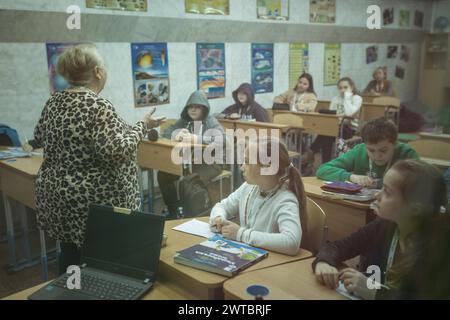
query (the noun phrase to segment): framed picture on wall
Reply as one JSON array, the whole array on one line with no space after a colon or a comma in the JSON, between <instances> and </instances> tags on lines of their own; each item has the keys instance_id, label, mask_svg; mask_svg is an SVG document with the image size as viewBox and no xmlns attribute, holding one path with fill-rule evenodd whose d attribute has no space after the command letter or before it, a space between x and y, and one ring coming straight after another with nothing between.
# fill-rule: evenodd
<instances>
[{"instance_id":1,"label":"framed picture on wall","mask_svg":"<svg viewBox=\"0 0 450 320\"><path fill-rule=\"evenodd\" d=\"M383 12L383 25L388 25L393 23L394 21L394 8L385 8Z\"/></svg>"},{"instance_id":2,"label":"framed picture on wall","mask_svg":"<svg viewBox=\"0 0 450 320\"><path fill-rule=\"evenodd\" d=\"M407 10L400 10L399 17L399 26L402 27L409 27L410 25L410 12Z\"/></svg>"},{"instance_id":3,"label":"framed picture on wall","mask_svg":"<svg viewBox=\"0 0 450 320\"><path fill-rule=\"evenodd\" d=\"M410 48L407 46L403 45L401 46L400 55L400 59L406 62L408 62L410 58Z\"/></svg>"},{"instance_id":4,"label":"framed picture on wall","mask_svg":"<svg viewBox=\"0 0 450 320\"><path fill-rule=\"evenodd\" d=\"M225 96L225 48L224 43L218 43L214 44L208 43L197 43L196 49L197 53L197 83L198 89L204 92L208 99L221 98Z\"/></svg>"},{"instance_id":5,"label":"framed picture on wall","mask_svg":"<svg viewBox=\"0 0 450 320\"><path fill-rule=\"evenodd\" d=\"M86 0L86 8L116 10L133 11L146 12L148 11L147 4L147 0Z\"/></svg>"},{"instance_id":6,"label":"framed picture on wall","mask_svg":"<svg viewBox=\"0 0 450 320\"><path fill-rule=\"evenodd\" d=\"M336 23L336 0L310 0L310 23Z\"/></svg>"},{"instance_id":7,"label":"framed picture on wall","mask_svg":"<svg viewBox=\"0 0 450 320\"><path fill-rule=\"evenodd\" d=\"M273 44L252 44L251 51L251 77L252 85L254 89L255 93L260 93L273 92L273 86L274 72L273 68L274 64L274 48Z\"/></svg>"},{"instance_id":8,"label":"framed picture on wall","mask_svg":"<svg viewBox=\"0 0 450 320\"><path fill-rule=\"evenodd\" d=\"M397 57L398 47L399 46L388 46L387 53L387 58L389 59L393 59Z\"/></svg>"},{"instance_id":9,"label":"framed picture on wall","mask_svg":"<svg viewBox=\"0 0 450 320\"><path fill-rule=\"evenodd\" d=\"M395 72L395 76L400 79L404 79L405 73L405 69L399 66L396 66Z\"/></svg>"},{"instance_id":10,"label":"framed picture on wall","mask_svg":"<svg viewBox=\"0 0 450 320\"><path fill-rule=\"evenodd\" d=\"M369 64L374 62L378 60L378 46L371 46L366 48L366 64Z\"/></svg>"},{"instance_id":11,"label":"framed picture on wall","mask_svg":"<svg viewBox=\"0 0 450 320\"><path fill-rule=\"evenodd\" d=\"M76 43L47 43L46 46L47 57L48 69L50 92L52 93L63 90L68 89L69 85L65 79L57 71L57 64L59 57L66 49L76 45Z\"/></svg>"},{"instance_id":12,"label":"framed picture on wall","mask_svg":"<svg viewBox=\"0 0 450 320\"><path fill-rule=\"evenodd\" d=\"M169 67L167 43L131 43L132 67L132 73L134 88L135 106L140 107L165 104L169 104L170 100Z\"/></svg>"},{"instance_id":13,"label":"framed picture on wall","mask_svg":"<svg viewBox=\"0 0 450 320\"><path fill-rule=\"evenodd\" d=\"M414 21L414 25L421 28L423 27L423 21L424 15L422 11L416 10L415 12Z\"/></svg>"},{"instance_id":14,"label":"framed picture on wall","mask_svg":"<svg viewBox=\"0 0 450 320\"><path fill-rule=\"evenodd\" d=\"M257 17L260 19L285 20L289 20L289 0L257 0Z\"/></svg>"},{"instance_id":15,"label":"framed picture on wall","mask_svg":"<svg viewBox=\"0 0 450 320\"><path fill-rule=\"evenodd\" d=\"M186 13L214 15L229 15L229 0L185 0L185 11Z\"/></svg>"}]
</instances>

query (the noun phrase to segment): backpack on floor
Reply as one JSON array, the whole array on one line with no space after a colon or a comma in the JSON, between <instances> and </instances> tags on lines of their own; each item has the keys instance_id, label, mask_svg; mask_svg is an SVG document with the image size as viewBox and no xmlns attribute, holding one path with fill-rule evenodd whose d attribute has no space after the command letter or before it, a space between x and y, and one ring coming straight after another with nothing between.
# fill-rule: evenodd
<instances>
[{"instance_id":1,"label":"backpack on floor","mask_svg":"<svg viewBox=\"0 0 450 320\"><path fill-rule=\"evenodd\" d=\"M189 175L182 178L180 188L180 199L183 206L183 215L186 217L193 217L202 215L208 213L212 206L211 203L211 199L206 184L202 181L197 173L194 173Z\"/></svg>"}]
</instances>

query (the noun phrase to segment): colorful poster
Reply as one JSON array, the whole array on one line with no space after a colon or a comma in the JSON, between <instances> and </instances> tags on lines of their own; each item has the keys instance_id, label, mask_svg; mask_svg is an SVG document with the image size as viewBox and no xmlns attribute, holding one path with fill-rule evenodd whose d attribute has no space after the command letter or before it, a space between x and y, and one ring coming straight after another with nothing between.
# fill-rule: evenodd
<instances>
[{"instance_id":1,"label":"colorful poster","mask_svg":"<svg viewBox=\"0 0 450 320\"><path fill-rule=\"evenodd\" d=\"M383 25L388 25L393 23L394 21L394 8L388 8L384 10L383 15Z\"/></svg>"},{"instance_id":2,"label":"colorful poster","mask_svg":"<svg viewBox=\"0 0 450 320\"><path fill-rule=\"evenodd\" d=\"M86 7L88 8L103 9L114 10L135 11L146 12L148 11L147 6L147 0L86 0Z\"/></svg>"},{"instance_id":3,"label":"colorful poster","mask_svg":"<svg viewBox=\"0 0 450 320\"><path fill-rule=\"evenodd\" d=\"M260 93L273 92L273 82L274 72L273 68L274 62L274 48L273 44L252 44L252 50L251 54L252 62L251 73L252 85L256 93Z\"/></svg>"},{"instance_id":4,"label":"colorful poster","mask_svg":"<svg viewBox=\"0 0 450 320\"><path fill-rule=\"evenodd\" d=\"M289 88L293 88L296 86L299 76L304 73L308 72L309 66L309 54L308 43L291 43L289 46Z\"/></svg>"},{"instance_id":5,"label":"colorful poster","mask_svg":"<svg viewBox=\"0 0 450 320\"><path fill-rule=\"evenodd\" d=\"M366 48L366 64L369 64L374 62L378 60L378 47L376 46L371 46Z\"/></svg>"},{"instance_id":6,"label":"colorful poster","mask_svg":"<svg viewBox=\"0 0 450 320\"><path fill-rule=\"evenodd\" d=\"M185 0L185 13L203 14L224 15L229 15L229 0Z\"/></svg>"},{"instance_id":7,"label":"colorful poster","mask_svg":"<svg viewBox=\"0 0 450 320\"><path fill-rule=\"evenodd\" d=\"M225 48L224 43L213 44L201 43L197 43L197 70L198 78L197 76L198 89L203 91L209 99L220 98L225 96Z\"/></svg>"},{"instance_id":8,"label":"colorful poster","mask_svg":"<svg viewBox=\"0 0 450 320\"><path fill-rule=\"evenodd\" d=\"M310 23L336 23L336 0L310 0Z\"/></svg>"},{"instance_id":9,"label":"colorful poster","mask_svg":"<svg viewBox=\"0 0 450 320\"><path fill-rule=\"evenodd\" d=\"M289 20L289 0L257 0L257 17L260 19L268 19L285 20Z\"/></svg>"},{"instance_id":10,"label":"colorful poster","mask_svg":"<svg viewBox=\"0 0 450 320\"><path fill-rule=\"evenodd\" d=\"M414 21L414 25L421 28L423 27L423 21L424 15L422 11L420 11L416 10L415 12Z\"/></svg>"},{"instance_id":11,"label":"colorful poster","mask_svg":"<svg viewBox=\"0 0 450 320\"><path fill-rule=\"evenodd\" d=\"M169 65L168 58L167 43L131 43L132 67L132 73L134 86L135 106L140 107L164 104L170 103L169 74L168 69Z\"/></svg>"},{"instance_id":12,"label":"colorful poster","mask_svg":"<svg viewBox=\"0 0 450 320\"><path fill-rule=\"evenodd\" d=\"M47 53L47 57L49 78L50 90L52 94L57 91L61 91L67 88L69 85L65 79L61 75L57 73L57 64L59 56L68 48L74 45L73 43L47 43L46 45Z\"/></svg>"},{"instance_id":13,"label":"colorful poster","mask_svg":"<svg viewBox=\"0 0 450 320\"><path fill-rule=\"evenodd\" d=\"M387 58L389 59L393 59L397 57L398 47L399 46L388 46L387 53Z\"/></svg>"},{"instance_id":14,"label":"colorful poster","mask_svg":"<svg viewBox=\"0 0 450 320\"><path fill-rule=\"evenodd\" d=\"M402 27L409 27L410 25L410 12L407 10L400 10L399 26Z\"/></svg>"},{"instance_id":15,"label":"colorful poster","mask_svg":"<svg viewBox=\"0 0 450 320\"><path fill-rule=\"evenodd\" d=\"M336 43L334 44L325 44L325 50L324 73L324 86L336 85L340 77L341 56L340 43Z\"/></svg>"}]
</instances>

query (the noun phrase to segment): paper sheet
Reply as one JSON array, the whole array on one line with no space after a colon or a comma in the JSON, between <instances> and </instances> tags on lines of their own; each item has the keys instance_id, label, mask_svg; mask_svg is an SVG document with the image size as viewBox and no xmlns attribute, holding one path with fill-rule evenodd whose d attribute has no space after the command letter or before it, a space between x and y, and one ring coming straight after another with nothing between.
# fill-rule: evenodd
<instances>
[{"instance_id":1,"label":"paper sheet","mask_svg":"<svg viewBox=\"0 0 450 320\"><path fill-rule=\"evenodd\" d=\"M200 221L196 219L193 219L189 221L177 226L171 229L178 231L199 236L206 238L209 238L215 235L215 233L211 231L208 223Z\"/></svg>"},{"instance_id":2,"label":"paper sheet","mask_svg":"<svg viewBox=\"0 0 450 320\"><path fill-rule=\"evenodd\" d=\"M360 297L350 294L347 290L344 285L341 281L339 281L339 285L337 289L336 290L338 293L344 296L349 299L354 300L363 300Z\"/></svg>"}]
</instances>

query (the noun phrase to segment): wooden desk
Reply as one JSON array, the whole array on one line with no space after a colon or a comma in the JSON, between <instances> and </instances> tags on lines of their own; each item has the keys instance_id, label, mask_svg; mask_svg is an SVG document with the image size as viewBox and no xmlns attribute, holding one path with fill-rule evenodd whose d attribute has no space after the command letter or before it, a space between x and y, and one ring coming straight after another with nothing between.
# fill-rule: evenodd
<instances>
[{"instance_id":1,"label":"wooden desk","mask_svg":"<svg viewBox=\"0 0 450 320\"><path fill-rule=\"evenodd\" d=\"M278 110L274 110L274 123L287 125L292 128L297 128L302 129L308 133L312 133L326 136L339 137L341 117L337 115L323 114L315 112L295 112Z\"/></svg>"},{"instance_id":2,"label":"wooden desk","mask_svg":"<svg viewBox=\"0 0 450 320\"><path fill-rule=\"evenodd\" d=\"M266 122L250 121L240 120L220 119L219 121L225 129L230 129L234 131L241 129L245 132L250 129L252 129L256 131L258 138L261 132L268 136L274 136L280 138L282 133L288 129L287 125Z\"/></svg>"},{"instance_id":3,"label":"wooden desk","mask_svg":"<svg viewBox=\"0 0 450 320\"><path fill-rule=\"evenodd\" d=\"M450 134L440 134L425 132L419 132L419 134L420 138L425 139L440 140L445 142L450 143Z\"/></svg>"},{"instance_id":4,"label":"wooden desk","mask_svg":"<svg viewBox=\"0 0 450 320\"><path fill-rule=\"evenodd\" d=\"M192 294L192 293L180 287L173 283L171 283L164 279L158 279L155 283L151 291L142 298L142 300L194 300L198 298ZM4 298L1 300L27 300L29 296L38 290L50 282L46 282L36 286L22 291L11 295Z\"/></svg>"},{"instance_id":5,"label":"wooden desk","mask_svg":"<svg viewBox=\"0 0 450 320\"><path fill-rule=\"evenodd\" d=\"M361 112L360 119L363 121L369 121L369 120L381 117L385 117L386 113L389 108L388 106L379 104L364 102L363 103L361 108Z\"/></svg>"},{"instance_id":6,"label":"wooden desk","mask_svg":"<svg viewBox=\"0 0 450 320\"><path fill-rule=\"evenodd\" d=\"M223 299L223 284L228 278L223 276L175 263L173 259L176 252L204 241L204 238L195 236L172 230L173 226L174 227L191 219L183 219L166 222L164 233L168 235L167 246L161 249L159 272L161 276L179 285L188 290L194 295L202 299ZM307 258L311 257L312 253L306 250L301 249L297 256L289 256L273 252L270 252L268 257L240 273L248 273L253 271ZM209 217L204 217L199 220L207 221Z\"/></svg>"},{"instance_id":7,"label":"wooden desk","mask_svg":"<svg viewBox=\"0 0 450 320\"><path fill-rule=\"evenodd\" d=\"M371 210L368 203L333 199L322 194L322 190L320 188L324 182L316 177L303 177L302 180L303 180L306 194L318 204L324 211L327 217L328 231L328 235L327 240L334 241L342 238L358 230L358 229L366 224L367 215L371 213Z\"/></svg>"},{"instance_id":8,"label":"wooden desk","mask_svg":"<svg viewBox=\"0 0 450 320\"><path fill-rule=\"evenodd\" d=\"M247 273L239 275L232 279L228 280L224 283L224 293L225 299L242 300L254 300L254 297L247 293L247 288L252 285L261 285L269 288L269 295L263 298L266 300L296 300L300 299L309 300L346 300L346 298L333 290L329 289L317 282L312 270L311 266L313 259L306 259Z\"/></svg>"}]
</instances>

